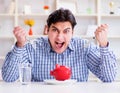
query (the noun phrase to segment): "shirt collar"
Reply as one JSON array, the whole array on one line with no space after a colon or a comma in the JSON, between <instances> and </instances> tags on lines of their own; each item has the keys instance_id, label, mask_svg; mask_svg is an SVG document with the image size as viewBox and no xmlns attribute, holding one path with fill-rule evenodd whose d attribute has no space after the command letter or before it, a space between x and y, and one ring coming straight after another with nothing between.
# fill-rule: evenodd
<instances>
[{"instance_id":1,"label":"shirt collar","mask_svg":"<svg viewBox=\"0 0 120 93\"><path fill-rule=\"evenodd\" d=\"M45 41L46 41L46 48L49 53L52 49L50 44L49 41L48 36Z\"/></svg>"},{"instance_id":2,"label":"shirt collar","mask_svg":"<svg viewBox=\"0 0 120 93\"><path fill-rule=\"evenodd\" d=\"M76 50L75 49L73 41L73 38L72 38L68 46L68 48L72 51Z\"/></svg>"}]
</instances>

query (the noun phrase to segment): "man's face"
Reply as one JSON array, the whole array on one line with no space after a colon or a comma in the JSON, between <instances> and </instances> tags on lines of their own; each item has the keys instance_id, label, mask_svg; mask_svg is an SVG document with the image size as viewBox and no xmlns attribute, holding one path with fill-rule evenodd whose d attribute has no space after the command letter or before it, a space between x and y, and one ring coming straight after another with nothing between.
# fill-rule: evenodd
<instances>
[{"instance_id":1,"label":"man's face","mask_svg":"<svg viewBox=\"0 0 120 93\"><path fill-rule=\"evenodd\" d=\"M48 32L48 37L52 48L55 52L60 54L61 53L65 51L68 46L69 43L72 37L73 33L72 26L70 22L66 21L67 22L58 22L54 24L51 24L51 25Z\"/></svg>"}]
</instances>

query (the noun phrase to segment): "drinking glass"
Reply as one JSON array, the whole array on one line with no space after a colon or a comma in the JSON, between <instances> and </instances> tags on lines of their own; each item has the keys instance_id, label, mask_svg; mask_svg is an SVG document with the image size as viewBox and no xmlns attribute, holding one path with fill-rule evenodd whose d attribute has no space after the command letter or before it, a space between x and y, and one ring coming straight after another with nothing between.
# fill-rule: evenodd
<instances>
[{"instance_id":1,"label":"drinking glass","mask_svg":"<svg viewBox=\"0 0 120 93\"><path fill-rule=\"evenodd\" d=\"M21 85L26 85L30 83L31 81L31 64L29 63L20 63L19 66L19 76L20 82L23 84Z\"/></svg>"}]
</instances>

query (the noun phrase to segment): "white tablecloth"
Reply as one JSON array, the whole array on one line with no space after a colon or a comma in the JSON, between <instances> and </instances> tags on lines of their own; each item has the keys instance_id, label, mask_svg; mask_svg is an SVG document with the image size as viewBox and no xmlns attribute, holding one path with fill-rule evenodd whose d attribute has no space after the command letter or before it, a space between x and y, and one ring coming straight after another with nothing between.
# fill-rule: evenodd
<instances>
[{"instance_id":1,"label":"white tablecloth","mask_svg":"<svg viewBox=\"0 0 120 93\"><path fill-rule=\"evenodd\" d=\"M14 83L6 83L2 81L0 83L0 93L120 93L120 82L108 83L94 82L78 83L77 83L70 85L66 84L68 85L48 85L43 83L37 82L36 83L34 82L30 83L32 84L26 85L20 85L22 84L18 82Z\"/></svg>"}]
</instances>

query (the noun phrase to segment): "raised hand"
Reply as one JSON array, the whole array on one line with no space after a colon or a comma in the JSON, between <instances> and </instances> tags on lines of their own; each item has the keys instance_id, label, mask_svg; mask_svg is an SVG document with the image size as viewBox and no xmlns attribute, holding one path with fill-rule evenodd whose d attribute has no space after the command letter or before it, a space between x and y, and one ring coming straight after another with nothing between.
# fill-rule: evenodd
<instances>
[{"instance_id":1,"label":"raised hand","mask_svg":"<svg viewBox=\"0 0 120 93\"><path fill-rule=\"evenodd\" d=\"M14 28L13 32L17 40L17 45L16 43L17 47L23 47L25 44L27 40L26 39L27 34L25 30L19 26L18 26Z\"/></svg>"},{"instance_id":2,"label":"raised hand","mask_svg":"<svg viewBox=\"0 0 120 93\"><path fill-rule=\"evenodd\" d=\"M107 36L108 30L108 25L107 24L103 24L97 28L95 32L95 36L98 42L101 47L106 47L108 42Z\"/></svg>"}]
</instances>

